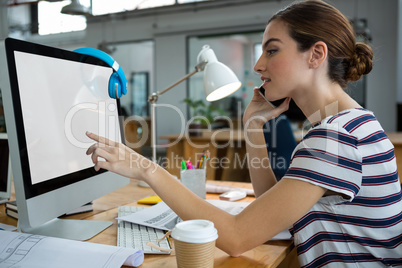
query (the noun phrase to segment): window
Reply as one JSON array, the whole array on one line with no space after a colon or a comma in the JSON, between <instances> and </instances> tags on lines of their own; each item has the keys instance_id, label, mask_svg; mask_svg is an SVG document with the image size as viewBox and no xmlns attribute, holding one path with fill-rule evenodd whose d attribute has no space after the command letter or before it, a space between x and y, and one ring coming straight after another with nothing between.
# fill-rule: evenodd
<instances>
[{"instance_id":1,"label":"window","mask_svg":"<svg viewBox=\"0 0 402 268\"><path fill-rule=\"evenodd\" d=\"M133 72L131 76L131 82L130 80L131 87L132 93L131 91L132 97L132 114L140 116L149 116L148 110L148 106L149 84L149 72Z\"/></svg>"},{"instance_id":2,"label":"window","mask_svg":"<svg viewBox=\"0 0 402 268\"><path fill-rule=\"evenodd\" d=\"M86 30L86 20L85 16L67 15L60 12L63 7L71 3L71 1L50 2L46 1L39 1L38 6L39 34L44 35L67 32ZM112 1L108 0L79 0L80 3L85 6L90 7L92 1L92 13L94 16L127 11L138 9L144 9L179 4L184 4L194 2L198 2L209 1L207 0L116 0Z\"/></svg>"},{"instance_id":3,"label":"window","mask_svg":"<svg viewBox=\"0 0 402 268\"><path fill-rule=\"evenodd\" d=\"M39 1L38 6L38 12L39 34L44 35L59 33L69 32L74 31L81 31L86 29L86 20L85 16L67 15L60 12L62 8L70 3L70 1L52 2L43 1ZM86 6L90 6L90 0L82 0L81 3Z\"/></svg>"},{"instance_id":4,"label":"window","mask_svg":"<svg viewBox=\"0 0 402 268\"><path fill-rule=\"evenodd\" d=\"M113 1L107 0L92 0L92 11L93 15L100 15L128 11L138 9L143 9L152 8L177 4L181 4L206 1L207 0L117 0Z\"/></svg>"},{"instance_id":5,"label":"window","mask_svg":"<svg viewBox=\"0 0 402 268\"><path fill-rule=\"evenodd\" d=\"M117 1L103 0L92 0L92 11L93 15L100 15L128 11L138 9L152 8L157 7L175 4L175 0L133 0L121 0Z\"/></svg>"}]
</instances>

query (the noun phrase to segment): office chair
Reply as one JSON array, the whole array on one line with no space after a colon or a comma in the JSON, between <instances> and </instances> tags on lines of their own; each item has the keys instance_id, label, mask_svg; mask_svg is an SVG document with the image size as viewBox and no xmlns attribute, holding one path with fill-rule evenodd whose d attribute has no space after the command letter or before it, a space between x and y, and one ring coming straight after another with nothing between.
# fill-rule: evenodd
<instances>
[{"instance_id":1,"label":"office chair","mask_svg":"<svg viewBox=\"0 0 402 268\"><path fill-rule=\"evenodd\" d=\"M295 148L297 143L290 125L288 118L283 114L267 122L266 123L263 128L263 131L271 166L274 173L278 181L284 176L289 166L291 158L292 153Z\"/></svg>"}]
</instances>

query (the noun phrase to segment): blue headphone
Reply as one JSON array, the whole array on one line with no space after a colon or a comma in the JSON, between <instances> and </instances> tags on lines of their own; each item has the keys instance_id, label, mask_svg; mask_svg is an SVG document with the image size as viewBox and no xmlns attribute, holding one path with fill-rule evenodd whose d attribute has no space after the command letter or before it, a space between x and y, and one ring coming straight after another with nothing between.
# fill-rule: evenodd
<instances>
[{"instance_id":1,"label":"blue headphone","mask_svg":"<svg viewBox=\"0 0 402 268\"><path fill-rule=\"evenodd\" d=\"M111 98L119 99L123 95L127 94L127 80L124 73L122 69L119 65L111 56L104 52L97 49L91 48L81 48L74 50L74 52L95 57L103 61L111 67L112 67L114 71L109 80L108 91Z\"/></svg>"}]
</instances>

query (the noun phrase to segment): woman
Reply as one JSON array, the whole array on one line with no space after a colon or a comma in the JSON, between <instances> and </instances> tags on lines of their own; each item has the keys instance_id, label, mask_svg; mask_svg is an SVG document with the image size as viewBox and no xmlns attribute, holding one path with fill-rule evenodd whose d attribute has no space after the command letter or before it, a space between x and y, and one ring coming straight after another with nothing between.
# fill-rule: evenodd
<instances>
[{"instance_id":1,"label":"woman","mask_svg":"<svg viewBox=\"0 0 402 268\"><path fill-rule=\"evenodd\" d=\"M402 265L402 199L393 147L373 114L364 109L344 92L347 82L356 80L371 71L373 54L369 46L355 42L354 33L347 19L336 9L321 1L314 0L294 4L276 14L267 24L262 41L263 53L253 69L261 75L267 99L271 101L287 98L278 108L272 108L259 94L258 88L254 90L254 95L244 114L243 121L248 138L247 149L251 179L257 199L238 215L234 216L221 211L193 194L162 168L148 161L123 145L114 143L89 132L89 137L99 142L88 148L96 169L104 168L125 176L144 180L184 220L201 218L213 221L219 233L217 246L232 256L236 256L265 242L281 231L291 226L300 264L307 267L335 266L374 267ZM264 159L268 158L266 149L254 146L265 143L262 127L265 122L287 110L290 98L296 102L313 126L295 149L289 169L284 177L277 183L271 168L256 167L254 159ZM107 161L98 161L99 156Z\"/></svg>"}]
</instances>

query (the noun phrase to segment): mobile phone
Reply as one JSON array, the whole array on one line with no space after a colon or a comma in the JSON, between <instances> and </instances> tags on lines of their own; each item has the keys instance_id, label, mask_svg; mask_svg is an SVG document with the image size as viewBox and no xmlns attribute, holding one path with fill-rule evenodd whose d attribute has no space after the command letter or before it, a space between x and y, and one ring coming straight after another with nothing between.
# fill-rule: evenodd
<instances>
[{"instance_id":1,"label":"mobile phone","mask_svg":"<svg viewBox=\"0 0 402 268\"><path fill-rule=\"evenodd\" d=\"M262 97L274 108L276 108L276 106L271 103L265 96L265 88L264 90L263 86L260 86L259 88L259 92Z\"/></svg>"}]
</instances>

